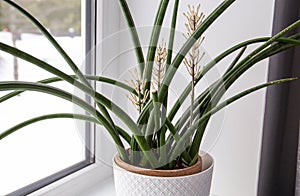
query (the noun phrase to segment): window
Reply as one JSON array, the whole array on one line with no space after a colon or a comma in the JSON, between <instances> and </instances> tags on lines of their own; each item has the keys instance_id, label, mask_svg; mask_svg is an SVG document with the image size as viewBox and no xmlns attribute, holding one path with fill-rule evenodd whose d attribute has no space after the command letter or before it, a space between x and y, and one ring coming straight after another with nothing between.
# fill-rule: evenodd
<instances>
[{"instance_id":1,"label":"window","mask_svg":"<svg viewBox=\"0 0 300 196\"><path fill-rule=\"evenodd\" d=\"M93 125L89 124L81 124L72 120L56 120L42 121L24 128L0 142L0 195L11 193L15 195L25 195L49 184L94 162L93 154L88 150L92 147ZM14 0L20 5L31 12L35 16L45 25L76 63L80 66L86 53L93 47L93 36L92 23L93 19L92 0L30 0L26 1ZM13 8L1 1L0 6L1 11L0 24L0 41L18 48L33 55L72 75L72 71L47 40L41 35L37 29ZM52 96L33 92L26 92L0 104L0 132L4 131L14 125L28 119L38 116L51 113L74 113L74 105ZM0 52L0 81L10 80L31 81L36 81L54 76L38 68L19 59L15 59L10 55ZM71 92L75 90L70 86L60 82L53 84ZM87 67L85 72L89 73L93 72L92 67ZM8 93L0 92L1 96ZM80 130L83 126L84 134ZM91 61L87 59L87 64Z\"/></svg>"}]
</instances>

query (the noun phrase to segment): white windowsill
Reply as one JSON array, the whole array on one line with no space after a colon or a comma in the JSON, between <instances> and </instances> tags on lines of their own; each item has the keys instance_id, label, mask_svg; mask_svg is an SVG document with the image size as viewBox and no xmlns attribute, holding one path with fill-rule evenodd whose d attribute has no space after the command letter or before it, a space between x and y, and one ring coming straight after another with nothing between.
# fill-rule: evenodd
<instances>
[{"instance_id":1,"label":"white windowsill","mask_svg":"<svg viewBox=\"0 0 300 196\"><path fill-rule=\"evenodd\" d=\"M110 174L106 173L103 167L96 164L84 169L64 178L64 179L58 181L30 195L31 196L89 196L116 196L115 190L113 176L110 172ZM215 194L211 193L210 196L220 196ZM107 176L104 178L102 177Z\"/></svg>"},{"instance_id":2,"label":"white windowsill","mask_svg":"<svg viewBox=\"0 0 300 196\"><path fill-rule=\"evenodd\" d=\"M114 186L111 168L108 168L107 166L96 164L92 164L94 165L89 166L62 179L53 183L52 184L37 191L28 196L41 196L39 195L48 196L99 196L106 195L113 196L115 195L114 190Z\"/></svg>"},{"instance_id":3,"label":"white windowsill","mask_svg":"<svg viewBox=\"0 0 300 196\"><path fill-rule=\"evenodd\" d=\"M101 182L95 184L88 188L79 195L90 196L115 196L115 192L113 178L112 176L107 179Z\"/></svg>"}]
</instances>

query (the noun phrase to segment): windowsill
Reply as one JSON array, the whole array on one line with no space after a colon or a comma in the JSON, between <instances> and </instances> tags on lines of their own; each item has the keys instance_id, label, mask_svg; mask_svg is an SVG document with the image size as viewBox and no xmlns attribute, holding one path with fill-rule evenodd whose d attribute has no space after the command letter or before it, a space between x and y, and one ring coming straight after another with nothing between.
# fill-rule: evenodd
<instances>
[{"instance_id":1,"label":"windowsill","mask_svg":"<svg viewBox=\"0 0 300 196\"><path fill-rule=\"evenodd\" d=\"M107 196L107 195L111 196L115 196L115 192L113 178L112 176L107 179L101 182L95 184L88 188L84 191L83 191L78 195L91 196Z\"/></svg>"},{"instance_id":2,"label":"windowsill","mask_svg":"<svg viewBox=\"0 0 300 196\"><path fill-rule=\"evenodd\" d=\"M106 165L93 164L60 180L55 182L50 185L39 190L29 195L32 196L37 196L41 195L46 196L76 196L74 195L80 196L84 195L85 196L107 195L114 196L114 186L111 167L105 166Z\"/></svg>"},{"instance_id":3,"label":"windowsill","mask_svg":"<svg viewBox=\"0 0 300 196\"><path fill-rule=\"evenodd\" d=\"M40 190L30 195L31 196L37 196L41 195L46 196L108 196L116 196L113 177L112 173L106 173L103 167L104 166L94 165L75 173ZM218 195L211 193L211 196L218 196ZM107 172L107 167L106 170Z\"/></svg>"}]
</instances>

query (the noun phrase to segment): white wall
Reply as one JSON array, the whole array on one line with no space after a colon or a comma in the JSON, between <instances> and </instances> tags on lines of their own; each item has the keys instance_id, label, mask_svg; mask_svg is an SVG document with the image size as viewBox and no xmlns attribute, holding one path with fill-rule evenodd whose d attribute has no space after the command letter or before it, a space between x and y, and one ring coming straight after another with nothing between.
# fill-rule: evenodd
<instances>
[{"instance_id":1,"label":"white wall","mask_svg":"<svg viewBox=\"0 0 300 196\"><path fill-rule=\"evenodd\" d=\"M221 127L221 134L217 141L210 152L214 157L216 162L212 189L212 193L219 196L252 196L256 195L257 184L260 153L260 147L265 99L265 91L261 91L247 97L232 105L222 114L212 119L210 129L213 129L213 124L222 123L216 127ZM260 36L266 36L270 35L272 23L273 10L274 0L254 0L250 1L244 0L238 0L227 11L205 34L206 38L204 43L204 47L209 53L213 57L230 46L243 40ZM153 23L155 13L159 0L154 1L144 0L128 0L131 9L138 27L148 26ZM227 97L233 95L241 90L259 83L266 81L267 61L260 63L241 78L229 91ZM202 10L207 16L222 0L216 0L214 1L200 1L202 6ZM186 11L187 4L196 5L199 1L187 0L181 1L180 12ZM179 25L179 31L185 31L183 26L184 18L180 13ZM168 19L164 26L168 27L170 20ZM132 60L133 56L122 59L125 60ZM148 42L147 38L146 40L142 40L143 44ZM225 67L221 65L220 70L224 70ZM170 13L166 16L170 19ZM124 23L120 27L125 28ZM220 121L224 116L224 122ZM208 133L214 131L208 129Z\"/></svg>"}]
</instances>

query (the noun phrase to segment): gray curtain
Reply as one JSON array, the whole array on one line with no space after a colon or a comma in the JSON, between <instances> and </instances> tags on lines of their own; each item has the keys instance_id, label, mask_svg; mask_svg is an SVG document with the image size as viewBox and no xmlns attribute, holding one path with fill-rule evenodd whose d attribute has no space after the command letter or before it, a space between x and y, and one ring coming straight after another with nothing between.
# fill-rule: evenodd
<instances>
[{"instance_id":1,"label":"gray curtain","mask_svg":"<svg viewBox=\"0 0 300 196\"><path fill-rule=\"evenodd\" d=\"M296 186L297 171L297 167L299 128L300 98L300 79L295 82L290 83L268 88L267 92L262 145L259 179L258 186L258 196L294 196L299 185ZM300 78L300 47L298 47L285 52L271 58L269 67L268 80L272 80L291 76ZM273 35L282 29L299 19L300 5L300 0L275 0L275 11L273 27ZM300 32L300 28L294 31Z\"/></svg>"}]
</instances>

